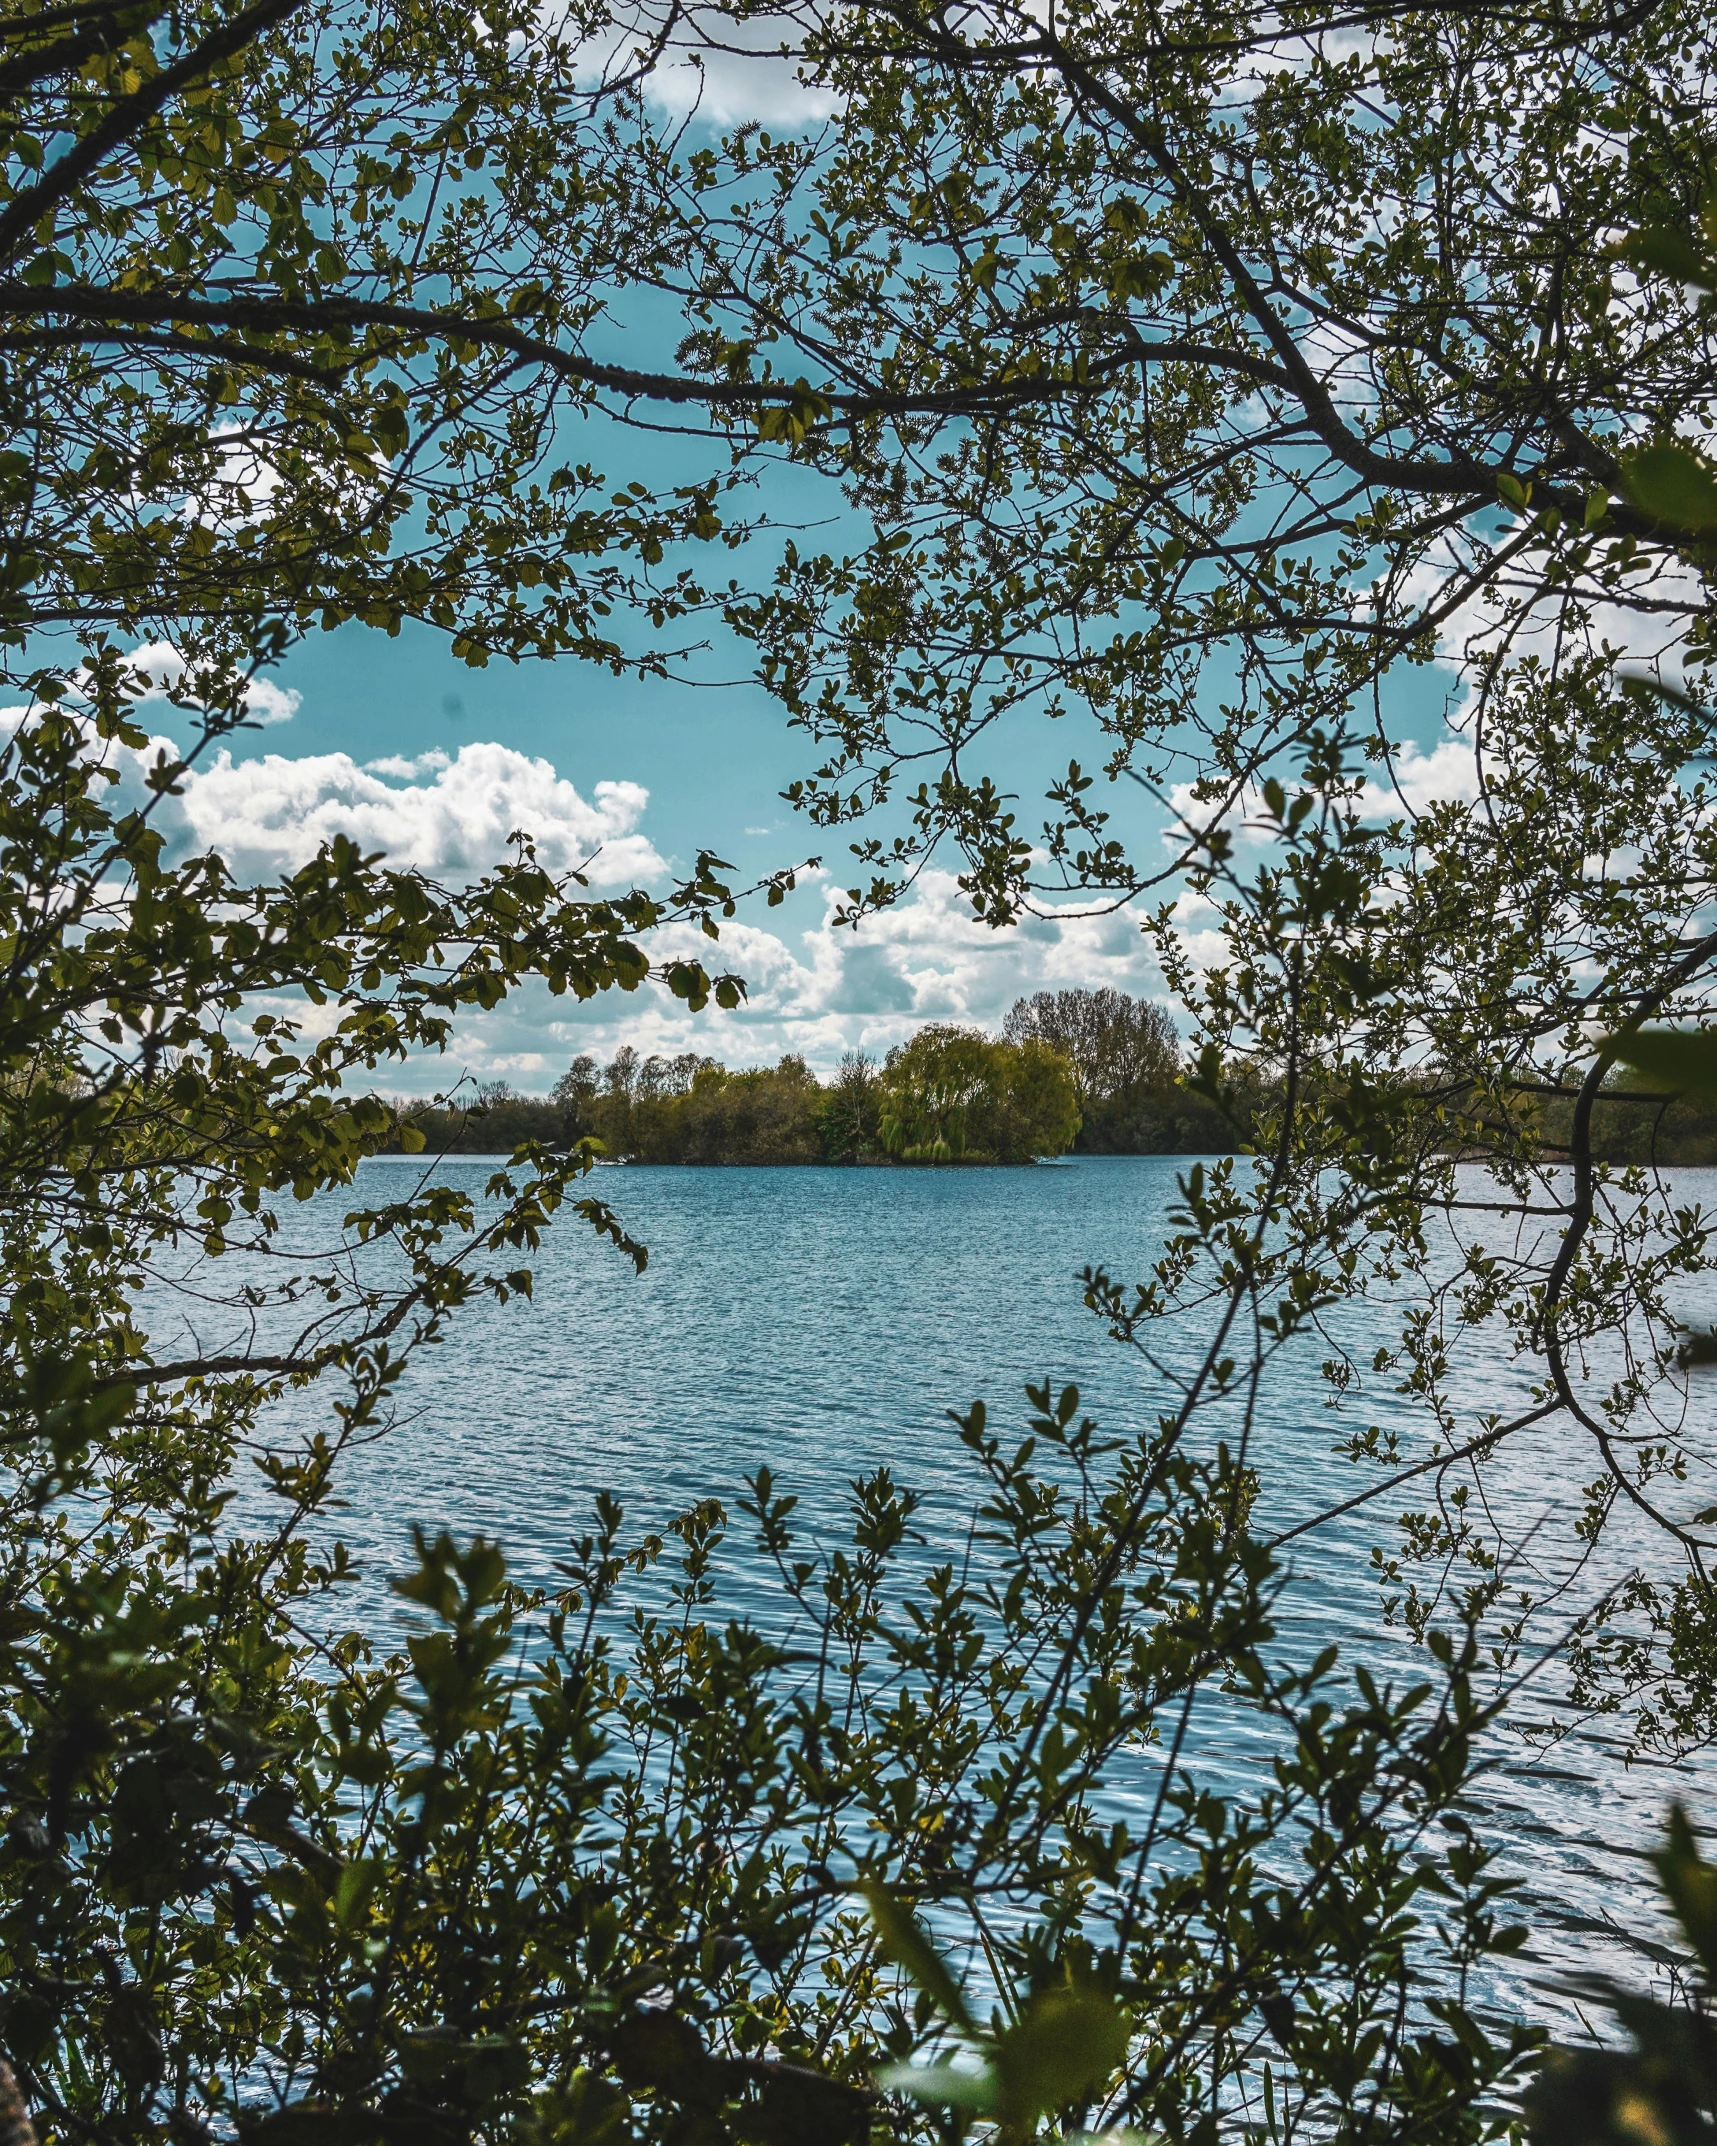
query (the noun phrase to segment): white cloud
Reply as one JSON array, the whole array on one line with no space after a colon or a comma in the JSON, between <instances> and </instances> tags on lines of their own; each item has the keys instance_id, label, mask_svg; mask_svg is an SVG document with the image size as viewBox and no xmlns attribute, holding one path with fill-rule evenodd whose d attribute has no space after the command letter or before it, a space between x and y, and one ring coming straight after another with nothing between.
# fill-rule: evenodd
<instances>
[{"instance_id":1,"label":"white cloud","mask_svg":"<svg viewBox=\"0 0 1717 2146\"><path fill-rule=\"evenodd\" d=\"M541 864L555 873L581 867L594 887L628 885L659 878L669 869L649 838L638 831L650 793L634 781L598 781L588 799L547 762L493 742L466 744L454 759L436 749L411 758L392 756L361 766L344 752L293 758L275 753L237 762L225 746L207 763L183 769L171 794L155 795L145 777L156 762L178 763L181 749L169 738L152 735L141 749L99 741L89 725L86 750L112 768L119 781L107 801L114 811L147 806L173 857L218 851L239 880L266 880L303 865L322 843L342 834L393 863L457 883L474 879L512 853L515 830L531 835ZM25 708L0 709L0 737L27 719Z\"/></svg>"},{"instance_id":2,"label":"white cloud","mask_svg":"<svg viewBox=\"0 0 1717 2146\"><path fill-rule=\"evenodd\" d=\"M390 755L363 763L365 771L409 781L423 774L440 772L452 766L452 759L444 750L434 748L414 757Z\"/></svg>"},{"instance_id":3,"label":"white cloud","mask_svg":"<svg viewBox=\"0 0 1717 2146\"><path fill-rule=\"evenodd\" d=\"M1051 913L999 931L977 920L952 873L924 872L909 899L851 929L831 921L843 897L835 887L824 888L825 914L802 938L802 957L768 933L747 926L732 942L734 965L744 973L748 954L758 970L753 988L755 1011L796 1022L860 1023L859 1041L881 1044L901 1039L929 1019L996 1024L1016 997L1036 989L1126 981L1131 989L1150 989L1158 979L1136 919L1124 910L1103 917Z\"/></svg>"},{"instance_id":4,"label":"white cloud","mask_svg":"<svg viewBox=\"0 0 1717 2146\"><path fill-rule=\"evenodd\" d=\"M1392 752L1394 783L1382 768L1368 774L1361 806L1362 815L1368 819L1397 817L1404 809L1415 816L1438 802L1475 802L1479 794L1478 763L1470 740L1448 731L1427 752L1411 741Z\"/></svg>"},{"instance_id":5,"label":"white cloud","mask_svg":"<svg viewBox=\"0 0 1717 2146\"><path fill-rule=\"evenodd\" d=\"M1594 654L1606 646L1622 664L1649 669L1677 688L1687 687L1683 658L1688 620L1705 606L1704 584L1695 568L1667 559L1637 585L1637 594L1656 608L1606 602L1591 602L1581 640ZM1564 627L1559 598L1546 594L1538 577L1532 576L1484 589L1441 620L1437 630L1437 661L1466 679L1475 666L1495 652L1506 628L1513 659L1534 655L1550 661ZM1435 613L1471 567L1450 539L1441 555L1424 559L1404 587L1405 598L1425 613ZM1515 605L1526 601L1524 616L1515 616Z\"/></svg>"},{"instance_id":6,"label":"white cloud","mask_svg":"<svg viewBox=\"0 0 1717 2146\"><path fill-rule=\"evenodd\" d=\"M480 1023L462 1030L458 1049L449 1060L421 1062L401 1086L444 1088L463 1069L480 1078L505 1078L521 1089L544 1088L582 1051L605 1060L625 1041L646 1054L699 1051L736 1066L772 1062L792 1050L826 1071L847 1048L864 1048L877 1057L930 1020L953 1020L995 1030L1015 998L1037 990L1109 984L1142 996L1160 997L1164 986L1136 920L1124 912L1107 917L1050 916L997 932L974 920L952 874L931 871L897 907L848 930L831 923L841 895L826 881L821 888L822 914L802 930L728 921L716 946L689 929L653 941L653 955L685 954L744 977L749 997L738 1011L692 1014L658 987L601 996L577 1008L530 989Z\"/></svg>"},{"instance_id":7,"label":"white cloud","mask_svg":"<svg viewBox=\"0 0 1717 2146\"><path fill-rule=\"evenodd\" d=\"M150 680L146 690L138 696L140 706L182 694L186 667L184 658L167 642L148 643L131 652L126 660L129 668ZM300 708L302 696L294 689L284 688L264 676L251 679L244 693L249 720L265 726L288 722Z\"/></svg>"},{"instance_id":8,"label":"white cloud","mask_svg":"<svg viewBox=\"0 0 1717 2146\"><path fill-rule=\"evenodd\" d=\"M301 705L301 696L296 689L284 688L265 678L258 678L251 681L246 694L247 706L252 719L265 726L289 721Z\"/></svg>"},{"instance_id":9,"label":"white cloud","mask_svg":"<svg viewBox=\"0 0 1717 2146\"><path fill-rule=\"evenodd\" d=\"M531 833L544 866L557 871L587 864L594 885L627 884L658 875L666 868L649 839L637 831L649 793L635 782L598 782L588 800L548 762L490 742L465 744L454 759L440 752L360 766L344 752L295 758L274 754L236 762L227 749L186 777L179 813L186 836L200 847L219 850L239 876L267 876L302 865L325 840L342 833L397 864L444 878L474 877L504 857L515 829Z\"/></svg>"},{"instance_id":10,"label":"white cloud","mask_svg":"<svg viewBox=\"0 0 1717 2146\"><path fill-rule=\"evenodd\" d=\"M681 13L646 79L648 102L677 118L695 115L718 129L750 123L795 130L820 123L839 108L832 92L803 82L793 20L778 14L743 17L725 11L694 7ZM613 27L599 45L590 47L587 79L611 81L634 71L657 44L666 10L661 0L643 0L629 11L616 9Z\"/></svg>"},{"instance_id":11,"label":"white cloud","mask_svg":"<svg viewBox=\"0 0 1717 2146\"><path fill-rule=\"evenodd\" d=\"M1447 728L1428 749L1411 740L1392 748L1388 767L1374 766L1367 772L1358 801L1360 818L1385 821L1405 814L1417 815L1439 802L1474 802L1479 794L1478 766L1471 741ZM1186 828L1206 828L1219 817L1245 840L1260 847L1276 839L1257 785L1246 785L1232 805L1198 800L1190 783L1182 783L1169 792L1170 806ZM1172 828L1165 830L1166 840L1179 841L1183 835ZM1294 784L1284 784L1292 796Z\"/></svg>"}]
</instances>

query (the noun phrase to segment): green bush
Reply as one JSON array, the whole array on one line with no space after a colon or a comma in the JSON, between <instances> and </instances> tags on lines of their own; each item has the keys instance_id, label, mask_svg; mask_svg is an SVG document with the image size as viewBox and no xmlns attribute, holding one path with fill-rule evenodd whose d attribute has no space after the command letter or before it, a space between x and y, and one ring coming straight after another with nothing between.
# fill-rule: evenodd
<instances>
[{"instance_id":1,"label":"green bush","mask_svg":"<svg viewBox=\"0 0 1717 2146\"><path fill-rule=\"evenodd\" d=\"M1501 2131L1483 2098L1517 2069L1533 2037L1491 2038L1451 1994L1477 1962L1518 1942L1495 1918L1505 1892L1458 1815L1477 1733L1473 1651L1443 1651L1437 1691L1337 1690L1331 1655L1296 1670L1273 1663L1275 1565L1244 1526L1251 1484L1225 1454L1194 1460L1182 1417L1137 1440L1104 1442L1068 1392L1036 1391L1028 1444L998 1439L978 1406L959 1424L980 1512L978 1566L921 1560L912 1493L883 1472L853 1482L847 1543L807 1544L792 1528L793 1499L764 1469L735 1516L705 1500L659 1536L630 1534L607 1499L548 1590L512 1586L497 1545L427 1537L396 1591L415 1629L398 1653L349 1633L320 1648L306 1632L338 1611L339 1553L309 1553L298 1534L329 1486L292 1485L283 1529L235 1541L210 1502L187 1524L146 1523L135 1491L77 1546L30 1558L31 1584L13 1590L0 1775L13 1816L0 1864L6 2047L49 2137L149 2140L231 2133L266 2146L302 2141L900 2142L948 2137L945 2103L1022 2141L1040 2122L1121 2121L1202 2146L1241 2103L1283 2124L1458 2146ZM1247 1797L1216 1796L1162 1748L1195 1703L1275 1753Z\"/></svg>"}]
</instances>

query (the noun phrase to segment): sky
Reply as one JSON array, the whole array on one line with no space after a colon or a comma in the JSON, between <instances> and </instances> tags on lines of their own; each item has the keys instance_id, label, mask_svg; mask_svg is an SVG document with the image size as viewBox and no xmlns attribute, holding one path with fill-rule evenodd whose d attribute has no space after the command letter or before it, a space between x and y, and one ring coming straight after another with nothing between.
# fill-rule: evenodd
<instances>
[{"instance_id":1,"label":"sky","mask_svg":"<svg viewBox=\"0 0 1717 2146\"><path fill-rule=\"evenodd\" d=\"M351 626L307 643L254 690L253 727L188 776L164 826L182 850L218 848L240 877L264 880L297 867L337 831L448 884L475 876L505 856L514 829L529 829L550 869L585 868L593 892L664 884L707 846L732 863L736 885L823 848L828 858L779 909L749 903L714 947L687 928L652 937L653 955L690 954L745 977L749 995L739 1010L695 1013L654 985L577 1004L529 984L497 1011L465 1018L448 1057L416 1063L385 1083L402 1093L433 1093L466 1078L541 1092L582 1052L606 1061L622 1043L671 1056L691 1049L737 1066L771 1063L790 1050L824 1071L855 1047L878 1057L932 1019L997 1029L1015 998L1042 989L1110 986L1160 1000L1164 983L1133 913L1050 913L999 931L974 919L950 857L931 866L893 909L846 928L832 914L854 872L843 832L813 829L779 797L812 751L763 692L740 681L709 689L615 677L574 661L468 670L426 629L387 636ZM1408 803L1474 792L1473 754L1464 739L1445 731L1406 751L1397 770ZM1221 958L1209 910L1182 902L1181 942L1199 963ZM994 761L1019 763L1022 820L1034 827L1026 750L1038 738L1001 739ZM152 732L187 735L163 697L139 710ZM1135 810L1133 833L1146 848L1160 838L1161 819ZM171 652L144 650L142 662L167 672ZM1393 794L1376 795L1377 817L1400 809Z\"/></svg>"},{"instance_id":2,"label":"sky","mask_svg":"<svg viewBox=\"0 0 1717 2146\"><path fill-rule=\"evenodd\" d=\"M998 1027L1014 998L1037 989L1109 984L1150 997L1163 987L1136 920L1127 914L1028 921L1002 932L976 922L955 881L955 859L927 871L898 907L853 929L831 921L844 887L856 878L842 834L812 828L779 795L812 754L764 693L741 682L710 689L614 677L573 661L467 670L430 631L403 631L396 641L355 626L307 643L264 682L251 707L258 725L198 767L175 810L182 845L218 848L241 877L267 878L298 865L336 831L450 883L498 862L515 827L529 829L550 868L585 866L593 892L664 883L708 847L732 864L735 885L823 850L828 858L779 909L749 903L714 947L687 931L652 938L653 954L690 953L745 977L749 995L740 1010L694 1013L654 986L575 1005L532 985L493 1013L466 1019L449 1060L415 1066L397 1082L402 1093L442 1087L460 1075L540 1091L583 1051L605 1060L623 1043L669 1055L693 1049L734 1065L771 1063L790 1050L826 1070L852 1047L880 1055L931 1019ZM162 736L187 735L165 701L147 701L139 716Z\"/></svg>"},{"instance_id":3,"label":"sky","mask_svg":"<svg viewBox=\"0 0 1717 2146\"><path fill-rule=\"evenodd\" d=\"M576 660L468 669L432 629L405 626L396 639L354 623L303 642L252 693L252 726L187 780L180 841L220 849L239 875L266 878L300 863L335 831L448 882L498 862L514 828L528 828L551 867L587 866L593 891L665 883L708 848L731 864L736 885L821 854L784 906L749 905L715 948L689 934L652 938L652 955L687 951L745 978L749 995L738 1010L695 1013L654 986L577 1005L530 986L493 1013L464 1019L449 1057L404 1068L391 1083L402 1093L442 1090L463 1077L541 1091L585 1051L605 1061L623 1043L669 1055L693 1049L739 1066L773 1062L791 1050L826 1071L853 1047L879 1057L930 1019L998 1027L1015 998L1037 989L1100 984L1160 997L1163 983L1135 920L1125 915L1030 922L1000 933L974 921L956 886L954 857L928 870L894 912L838 929L831 912L858 875L846 832L815 829L780 794L822 757L749 675L750 657L737 643L714 647L685 666L700 682L618 677ZM714 128L752 116L775 128L815 123L828 109L780 58L706 54L702 70L671 64L661 77L664 106L686 112L696 98ZM611 481L684 482L685 443L596 421L568 446ZM841 543L839 494L806 472L778 468L742 507L818 547ZM645 368L669 369L684 326L664 304L637 304L605 334L601 356ZM1046 763L1065 768L1069 745L1022 728L985 763L1020 794L1023 825L1036 831ZM689 562L701 572L764 579L775 536L735 559L724 551ZM162 695L139 711L149 727L182 746L193 732ZM133 657L166 679L173 651L152 647ZM1142 801L1132 792L1114 800L1150 840Z\"/></svg>"},{"instance_id":4,"label":"sky","mask_svg":"<svg viewBox=\"0 0 1717 2146\"><path fill-rule=\"evenodd\" d=\"M253 726L190 777L179 810L183 843L219 848L240 875L268 878L301 862L336 831L447 882L476 875L502 857L514 828L529 829L551 867L587 865L593 890L663 883L707 847L729 861L738 882L825 852L784 908L753 907L724 929L722 945L654 940L652 953L692 951L745 977L750 993L740 1010L693 1013L653 986L576 1006L529 987L492 1014L465 1020L449 1057L401 1070L400 1092L443 1090L465 1076L541 1091L581 1052L607 1059L622 1042L668 1054L694 1049L737 1065L770 1062L793 1050L825 1070L851 1047L880 1055L931 1019L998 1027L1013 999L1037 989L1105 985L1160 998L1163 982L1133 916L1048 916L999 932L974 920L954 880L955 859L938 860L893 911L838 929L831 915L854 871L845 832L814 829L781 801L782 788L815 765L815 748L746 676L743 650L716 648L690 666L705 682L621 679L574 660L468 670L429 629L407 627L395 639L354 624L303 643L252 693ZM703 82L705 115L718 126L752 115L777 128L825 116L780 59L711 55ZM1064 768L1071 743L1039 721L999 740L986 765L1020 795L1023 828L1036 831L1045 755ZM614 481L681 482L684 444L610 431L577 447ZM835 545L838 499L791 470L770 479L761 500L773 520ZM1407 781L1445 794L1470 782L1471 752L1432 720ZM642 308L617 327L612 355L644 367L670 367L679 323ZM1137 792L1121 792L1122 830L1147 846L1161 837ZM165 736L186 742L184 720L158 695L141 712ZM687 107L701 78L687 66L667 71L663 101ZM1220 951L1206 917L1187 912L1187 945L1204 959ZM160 677L173 668L170 649L139 652ZM737 562L752 579L766 560Z\"/></svg>"}]
</instances>

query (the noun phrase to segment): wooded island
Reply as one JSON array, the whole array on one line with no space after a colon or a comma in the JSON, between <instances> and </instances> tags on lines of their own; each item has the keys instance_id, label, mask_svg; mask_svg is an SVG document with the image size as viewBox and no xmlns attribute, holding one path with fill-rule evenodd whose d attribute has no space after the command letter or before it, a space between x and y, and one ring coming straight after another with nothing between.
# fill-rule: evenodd
<instances>
[{"instance_id":1,"label":"wooded island","mask_svg":"<svg viewBox=\"0 0 1717 2146\"><path fill-rule=\"evenodd\" d=\"M785 1055L776 1065L736 1070L694 1050L669 1058L623 1046L605 1067L581 1054L546 1095L523 1094L498 1081L437 1103L396 1100L400 1127L415 1130L430 1154L493 1154L533 1140L558 1145L592 1137L611 1158L654 1164L749 1165L984 1163L1021 1164L1066 1153L1222 1155L1248 1148L1259 1115L1279 1104L1278 1086L1252 1069L1210 1080L1207 1068L1188 1064L1169 1014L1156 1004L1108 988L1042 992L1014 1002L998 1039L975 1028L935 1023L879 1061L859 1050L846 1053L832 1078L822 1081L799 1054ZM1593 1151L1608 1162L1691 1166L1717 1164L1717 1106L1697 1095L1652 1095L1622 1068L1593 1105ZM1496 1110L1513 1137L1531 1137L1549 1160L1569 1148L1574 1095L1519 1088L1499 1097ZM1434 1094L1439 1076L1427 1069L1417 1086Z\"/></svg>"},{"instance_id":2,"label":"wooded island","mask_svg":"<svg viewBox=\"0 0 1717 2146\"><path fill-rule=\"evenodd\" d=\"M481 1086L468 1105L400 1106L432 1153L509 1151L521 1141L596 1138L610 1156L643 1162L712 1164L1023 1163L1076 1149L1094 1153L1231 1152L1241 1137L1216 1103L1182 1084L1182 1058L1173 1022L1160 1007L1109 988L1041 993L1014 1003L999 1038L952 1024L933 1024L879 1062L864 1052L848 1052L831 1080L821 1081L801 1056L787 1055L775 1066L736 1071L692 1050L668 1059L623 1046L605 1068L581 1055L547 1095L520 1095L501 1084Z\"/></svg>"}]
</instances>

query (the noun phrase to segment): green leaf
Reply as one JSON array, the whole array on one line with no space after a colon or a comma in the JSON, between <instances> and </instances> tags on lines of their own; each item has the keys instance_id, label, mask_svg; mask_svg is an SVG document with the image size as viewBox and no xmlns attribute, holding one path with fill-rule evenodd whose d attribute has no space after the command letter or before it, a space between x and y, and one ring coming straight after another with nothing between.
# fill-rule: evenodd
<instances>
[{"instance_id":1,"label":"green leaf","mask_svg":"<svg viewBox=\"0 0 1717 2146\"><path fill-rule=\"evenodd\" d=\"M1630 450L1621 457L1624 484L1632 503L1664 523L1694 532L1717 531L1717 469L1681 442L1668 441Z\"/></svg>"},{"instance_id":2,"label":"green leaf","mask_svg":"<svg viewBox=\"0 0 1717 2146\"><path fill-rule=\"evenodd\" d=\"M1717 721L1712 710L1684 690L1649 672L1631 668L1622 668L1615 674L1617 682L1626 692L1648 696L1674 707L1706 724Z\"/></svg>"},{"instance_id":3,"label":"green leaf","mask_svg":"<svg viewBox=\"0 0 1717 2146\"><path fill-rule=\"evenodd\" d=\"M1700 1857L1684 1808L1677 1802L1670 1811L1668 1842L1652 1859L1683 1930L1698 1957L1708 1979L1717 1977L1717 1869Z\"/></svg>"},{"instance_id":4,"label":"green leaf","mask_svg":"<svg viewBox=\"0 0 1717 2146\"><path fill-rule=\"evenodd\" d=\"M338 1880L333 1901L334 1918L339 1927L349 1930L359 1926L366 1918L381 1872L381 1866L375 1858L354 1858L346 1864Z\"/></svg>"},{"instance_id":5,"label":"green leaf","mask_svg":"<svg viewBox=\"0 0 1717 2146\"><path fill-rule=\"evenodd\" d=\"M929 1996L944 2016L975 2041L983 2038L955 1979L908 1908L898 1902L879 1881L868 1881L859 1887L878 1932L879 1943L886 1956L905 1971L916 1986Z\"/></svg>"},{"instance_id":6,"label":"green leaf","mask_svg":"<svg viewBox=\"0 0 1717 2146\"><path fill-rule=\"evenodd\" d=\"M980 2070L963 2069L945 2061L932 2066L896 2065L883 2067L876 2074L877 2083L887 2091L903 2093L938 2106L967 2109L977 2114L988 2114L998 2106L998 2084L995 2072L987 2066Z\"/></svg>"},{"instance_id":7,"label":"green leaf","mask_svg":"<svg viewBox=\"0 0 1717 2146\"><path fill-rule=\"evenodd\" d=\"M1028 2135L1041 2115L1061 2109L1105 2083L1125 2060L1129 2037L1127 2018L1107 1995L1099 1991L1056 1988L1037 1993L1027 2004L1018 2023L999 2037L996 2054L1004 2121Z\"/></svg>"},{"instance_id":8,"label":"green leaf","mask_svg":"<svg viewBox=\"0 0 1717 2146\"><path fill-rule=\"evenodd\" d=\"M1717 287L1717 268L1688 235L1669 225L1651 225L1634 232L1618 246L1617 253L1637 267L1707 290Z\"/></svg>"},{"instance_id":9,"label":"green leaf","mask_svg":"<svg viewBox=\"0 0 1717 2146\"><path fill-rule=\"evenodd\" d=\"M1717 1030L1645 1029L1629 1035L1608 1039L1606 1047L1615 1060L1643 1074L1652 1084L1670 1092L1717 1093Z\"/></svg>"}]
</instances>

